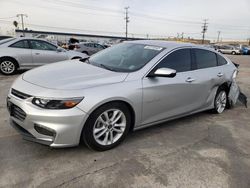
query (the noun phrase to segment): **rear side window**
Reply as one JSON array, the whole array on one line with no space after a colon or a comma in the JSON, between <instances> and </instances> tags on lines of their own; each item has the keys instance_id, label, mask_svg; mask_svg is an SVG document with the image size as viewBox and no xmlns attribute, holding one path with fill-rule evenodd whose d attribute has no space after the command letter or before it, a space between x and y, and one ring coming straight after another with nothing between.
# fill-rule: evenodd
<instances>
[{"instance_id":1,"label":"rear side window","mask_svg":"<svg viewBox=\"0 0 250 188\"><path fill-rule=\"evenodd\" d=\"M227 62L225 59L226 58L221 57L223 56L217 55L218 66L224 65L228 63Z\"/></svg>"},{"instance_id":2,"label":"rear side window","mask_svg":"<svg viewBox=\"0 0 250 188\"><path fill-rule=\"evenodd\" d=\"M30 40L30 42L32 49L38 50L42 50L55 51L57 50L57 47L51 44L44 41L34 40Z\"/></svg>"},{"instance_id":3,"label":"rear side window","mask_svg":"<svg viewBox=\"0 0 250 188\"><path fill-rule=\"evenodd\" d=\"M157 68L170 68L176 70L177 72L181 72L190 71L191 69L191 53L190 49L181 49L173 52L162 60L158 65Z\"/></svg>"},{"instance_id":4,"label":"rear side window","mask_svg":"<svg viewBox=\"0 0 250 188\"><path fill-rule=\"evenodd\" d=\"M216 54L207 50L199 49L194 49L194 51L196 59L197 69L201 69L205 68L216 67L217 65L217 59Z\"/></svg>"},{"instance_id":5,"label":"rear side window","mask_svg":"<svg viewBox=\"0 0 250 188\"><path fill-rule=\"evenodd\" d=\"M20 41L19 41L11 45L10 46L10 47L17 48L27 48L25 49L29 48L29 45L27 40L22 40Z\"/></svg>"}]
</instances>

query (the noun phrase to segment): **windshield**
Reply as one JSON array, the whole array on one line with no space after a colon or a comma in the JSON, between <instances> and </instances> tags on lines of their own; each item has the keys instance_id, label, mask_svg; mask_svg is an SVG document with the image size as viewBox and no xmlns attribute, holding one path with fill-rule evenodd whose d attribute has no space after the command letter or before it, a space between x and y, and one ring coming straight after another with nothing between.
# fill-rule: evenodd
<instances>
[{"instance_id":1,"label":"windshield","mask_svg":"<svg viewBox=\"0 0 250 188\"><path fill-rule=\"evenodd\" d=\"M13 40L15 40L15 38L6 38L8 39L4 39L0 41L0 45L4 44L5 43L9 42Z\"/></svg>"},{"instance_id":2,"label":"windshield","mask_svg":"<svg viewBox=\"0 0 250 188\"><path fill-rule=\"evenodd\" d=\"M88 61L89 63L112 71L121 72L132 72L140 69L163 50L163 49L164 48L155 46L139 44L129 43L122 43L106 49L90 57Z\"/></svg>"}]
</instances>

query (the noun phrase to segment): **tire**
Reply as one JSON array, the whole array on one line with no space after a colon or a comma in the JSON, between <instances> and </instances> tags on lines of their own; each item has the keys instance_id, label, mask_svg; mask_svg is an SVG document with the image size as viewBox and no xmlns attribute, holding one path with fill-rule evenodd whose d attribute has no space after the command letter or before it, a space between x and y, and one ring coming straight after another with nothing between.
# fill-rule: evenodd
<instances>
[{"instance_id":1,"label":"tire","mask_svg":"<svg viewBox=\"0 0 250 188\"><path fill-rule=\"evenodd\" d=\"M85 124L82 132L81 139L89 148L98 151L103 151L111 149L115 147L121 143L125 138L129 131L131 123L131 114L128 108L125 104L117 102L111 102L113 103L108 103L100 107L91 114Z\"/></svg>"},{"instance_id":2,"label":"tire","mask_svg":"<svg viewBox=\"0 0 250 188\"><path fill-rule=\"evenodd\" d=\"M230 54L235 55L236 55L236 52L234 51Z\"/></svg>"},{"instance_id":3,"label":"tire","mask_svg":"<svg viewBox=\"0 0 250 188\"><path fill-rule=\"evenodd\" d=\"M213 108L214 113L219 114L220 114L227 108L228 102L228 97L227 90L223 87L219 87L216 94L214 101L214 110Z\"/></svg>"},{"instance_id":4,"label":"tire","mask_svg":"<svg viewBox=\"0 0 250 188\"><path fill-rule=\"evenodd\" d=\"M4 58L0 59L0 72L5 75L12 75L16 73L18 66L17 62L14 59L10 58Z\"/></svg>"}]
</instances>

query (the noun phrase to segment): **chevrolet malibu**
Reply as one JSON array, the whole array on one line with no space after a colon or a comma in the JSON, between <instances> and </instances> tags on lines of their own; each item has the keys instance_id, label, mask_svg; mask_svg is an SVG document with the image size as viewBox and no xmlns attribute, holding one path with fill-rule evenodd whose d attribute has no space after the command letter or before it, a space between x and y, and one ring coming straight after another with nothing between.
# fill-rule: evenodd
<instances>
[{"instance_id":1,"label":"chevrolet malibu","mask_svg":"<svg viewBox=\"0 0 250 188\"><path fill-rule=\"evenodd\" d=\"M121 143L129 132L135 130L202 111L211 109L218 114L222 113L229 104L228 96L231 83L235 80L237 69L231 61L216 51L190 44L148 40L125 42L104 50L88 58L77 60L73 63L69 61L51 64L34 69L23 74L13 83L7 98L7 104L10 115L10 123L15 128L27 139L54 147L65 147L76 146L82 141L90 148L101 151L110 149Z\"/></svg>"}]
</instances>

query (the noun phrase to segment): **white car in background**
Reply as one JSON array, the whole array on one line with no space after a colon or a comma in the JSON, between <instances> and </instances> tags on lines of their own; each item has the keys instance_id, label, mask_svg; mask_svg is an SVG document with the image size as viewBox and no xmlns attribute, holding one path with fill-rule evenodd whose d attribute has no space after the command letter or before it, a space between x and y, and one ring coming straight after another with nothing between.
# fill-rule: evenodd
<instances>
[{"instance_id":1,"label":"white car in background","mask_svg":"<svg viewBox=\"0 0 250 188\"><path fill-rule=\"evenodd\" d=\"M68 51L56 45L45 40L33 38L27 38L21 37L23 38L11 38L0 41L0 72L5 75L10 75L15 73L17 69L30 69L39 66L55 62L66 60L81 58L86 58L86 55L79 52L73 51Z\"/></svg>"}]
</instances>

